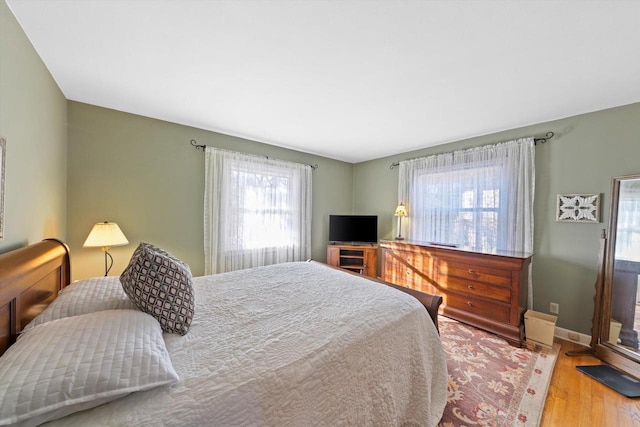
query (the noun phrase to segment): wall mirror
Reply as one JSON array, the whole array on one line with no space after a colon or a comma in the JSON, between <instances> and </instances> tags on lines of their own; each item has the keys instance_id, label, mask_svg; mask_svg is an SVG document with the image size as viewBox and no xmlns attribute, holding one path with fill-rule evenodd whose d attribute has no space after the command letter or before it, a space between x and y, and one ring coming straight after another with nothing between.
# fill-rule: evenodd
<instances>
[{"instance_id":1,"label":"wall mirror","mask_svg":"<svg viewBox=\"0 0 640 427\"><path fill-rule=\"evenodd\" d=\"M592 346L595 355L604 361L636 377L640 377L640 345L639 341L640 321L640 293L638 289L640 274L640 174L612 178L610 221L605 251L601 250L603 260L599 277L601 286L596 285L596 291Z\"/></svg>"}]
</instances>

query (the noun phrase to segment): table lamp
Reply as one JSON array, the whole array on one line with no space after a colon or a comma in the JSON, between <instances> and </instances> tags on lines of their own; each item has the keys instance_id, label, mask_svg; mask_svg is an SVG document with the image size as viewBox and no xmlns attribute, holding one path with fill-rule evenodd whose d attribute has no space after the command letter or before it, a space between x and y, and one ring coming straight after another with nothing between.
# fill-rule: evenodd
<instances>
[{"instance_id":1,"label":"table lamp","mask_svg":"<svg viewBox=\"0 0 640 427\"><path fill-rule=\"evenodd\" d=\"M397 240L404 240L404 239L401 235L401 225L402 217L404 217L408 216L407 210L405 205L401 202L397 207L395 211L394 216L398 216L398 236L394 239Z\"/></svg>"},{"instance_id":2,"label":"table lamp","mask_svg":"<svg viewBox=\"0 0 640 427\"><path fill-rule=\"evenodd\" d=\"M105 277L113 266L113 258L109 252L110 247L127 245L129 242L117 224L105 221L94 225L82 247L92 248L90 247L101 247L105 254ZM111 262L109 266L107 264L107 258L109 258Z\"/></svg>"}]
</instances>

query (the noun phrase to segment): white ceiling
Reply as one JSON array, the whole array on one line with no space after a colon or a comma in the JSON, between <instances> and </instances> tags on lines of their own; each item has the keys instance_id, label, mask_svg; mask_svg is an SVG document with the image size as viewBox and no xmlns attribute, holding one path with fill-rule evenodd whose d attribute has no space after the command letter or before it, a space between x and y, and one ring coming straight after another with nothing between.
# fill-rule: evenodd
<instances>
[{"instance_id":1,"label":"white ceiling","mask_svg":"<svg viewBox=\"0 0 640 427\"><path fill-rule=\"evenodd\" d=\"M358 162L466 138L640 101L640 1L344 1L134 0L125 1L57 0L6 0L67 99L197 127L350 162Z\"/></svg>"}]
</instances>

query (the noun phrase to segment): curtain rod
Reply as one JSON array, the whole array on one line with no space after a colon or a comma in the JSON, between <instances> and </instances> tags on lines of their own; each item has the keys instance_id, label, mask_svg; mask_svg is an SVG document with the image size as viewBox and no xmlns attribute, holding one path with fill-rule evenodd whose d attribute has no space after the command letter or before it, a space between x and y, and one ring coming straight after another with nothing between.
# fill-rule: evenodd
<instances>
[{"instance_id":1,"label":"curtain rod","mask_svg":"<svg viewBox=\"0 0 640 427\"><path fill-rule=\"evenodd\" d=\"M199 145L195 139L193 139L190 141L190 145L194 147L196 150L201 149L204 153L207 146L205 145ZM309 164L306 164L309 166L314 170L318 169L318 165L317 163L313 165ZM264 157L269 160L269 156L262 156Z\"/></svg>"},{"instance_id":2,"label":"curtain rod","mask_svg":"<svg viewBox=\"0 0 640 427\"><path fill-rule=\"evenodd\" d=\"M554 132L550 131L546 133L544 137L542 137L534 138L534 145L538 143L542 144L553 138L555 136ZM395 162L391 164L389 168L392 170L400 164L399 162Z\"/></svg>"}]
</instances>

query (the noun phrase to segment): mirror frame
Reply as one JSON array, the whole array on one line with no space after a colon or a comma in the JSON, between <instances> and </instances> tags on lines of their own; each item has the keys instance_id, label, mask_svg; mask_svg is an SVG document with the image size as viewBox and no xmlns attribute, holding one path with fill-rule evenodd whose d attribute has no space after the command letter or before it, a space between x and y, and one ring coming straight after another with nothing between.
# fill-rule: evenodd
<instances>
[{"instance_id":1,"label":"mirror frame","mask_svg":"<svg viewBox=\"0 0 640 427\"><path fill-rule=\"evenodd\" d=\"M612 304L613 276L614 269L619 196L621 182L632 179L640 179L640 174L612 177L611 192L611 201L608 234L605 251L601 249L601 264L596 285L596 295L594 299L594 314L592 332L592 345L595 356L607 363L636 377L640 378L640 354L629 350L622 346L612 344L608 342Z\"/></svg>"}]
</instances>

